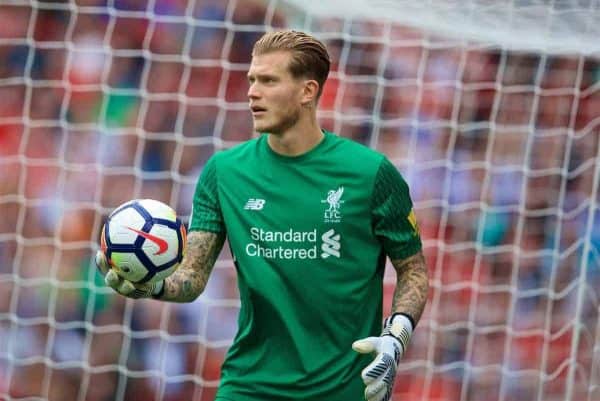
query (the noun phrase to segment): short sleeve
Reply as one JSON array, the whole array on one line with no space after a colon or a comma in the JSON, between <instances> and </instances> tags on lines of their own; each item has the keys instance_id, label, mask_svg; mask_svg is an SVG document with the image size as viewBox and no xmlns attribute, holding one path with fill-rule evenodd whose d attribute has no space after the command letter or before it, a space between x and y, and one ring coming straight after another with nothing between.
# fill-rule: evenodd
<instances>
[{"instance_id":1,"label":"short sleeve","mask_svg":"<svg viewBox=\"0 0 600 401\"><path fill-rule=\"evenodd\" d=\"M194 195L190 220L189 231L206 231L220 233L225 231L224 224L219 201L218 192L216 161L216 157L212 156L208 161L203 169L197 184Z\"/></svg>"},{"instance_id":2,"label":"short sleeve","mask_svg":"<svg viewBox=\"0 0 600 401\"><path fill-rule=\"evenodd\" d=\"M387 255L392 259L403 259L414 255L421 249L422 245L410 195L408 185L395 167L387 158L383 158L376 176L372 198L372 220L374 233L380 240Z\"/></svg>"}]
</instances>

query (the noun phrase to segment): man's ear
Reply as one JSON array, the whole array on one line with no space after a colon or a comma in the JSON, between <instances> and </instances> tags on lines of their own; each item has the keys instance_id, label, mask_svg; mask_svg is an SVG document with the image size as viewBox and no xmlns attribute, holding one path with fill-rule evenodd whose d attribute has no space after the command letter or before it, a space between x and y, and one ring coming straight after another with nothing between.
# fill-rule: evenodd
<instances>
[{"instance_id":1,"label":"man's ear","mask_svg":"<svg viewBox=\"0 0 600 401\"><path fill-rule=\"evenodd\" d=\"M312 102L316 103L318 95L319 89L319 83L315 80L306 80L304 84L301 101L302 105L306 105L312 103Z\"/></svg>"}]
</instances>

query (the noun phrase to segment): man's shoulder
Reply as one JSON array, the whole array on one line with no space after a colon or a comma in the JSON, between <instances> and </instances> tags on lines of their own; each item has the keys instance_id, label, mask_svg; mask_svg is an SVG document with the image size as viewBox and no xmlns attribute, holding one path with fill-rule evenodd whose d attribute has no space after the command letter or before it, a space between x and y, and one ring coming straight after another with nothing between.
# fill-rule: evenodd
<instances>
[{"instance_id":1,"label":"man's shoulder","mask_svg":"<svg viewBox=\"0 0 600 401\"><path fill-rule=\"evenodd\" d=\"M385 157L385 155L378 151L368 147L360 143L348 138L337 136L334 134L330 134L335 136L332 149L332 153L339 155L342 159L354 164L358 163L363 166L370 164L374 166L379 166L379 165Z\"/></svg>"},{"instance_id":2,"label":"man's shoulder","mask_svg":"<svg viewBox=\"0 0 600 401\"><path fill-rule=\"evenodd\" d=\"M224 161L229 162L233 160L247 160L248 156L254 153L258 144L259 138L254 138L235 145L229 148L218 151L214 153L212 157L220 163Z\"/></svg>"}]
</instances>

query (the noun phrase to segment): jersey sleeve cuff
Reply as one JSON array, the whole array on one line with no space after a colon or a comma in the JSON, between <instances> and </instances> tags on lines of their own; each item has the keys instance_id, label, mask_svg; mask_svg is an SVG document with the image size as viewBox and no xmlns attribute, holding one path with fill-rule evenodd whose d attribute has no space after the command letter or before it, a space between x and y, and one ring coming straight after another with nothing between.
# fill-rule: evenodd
<instances>
[{"instance_id":1,"label":"jersey sleeve cuff","mask_svg":"<svg viewBox=\"0 0 600 401\"><path fill-rule=\"evenodd\" d=\"M417 238L404 246L390 250L386 250L388 257L393 260L399 259L403 259L407 258L416 254L422 250L422 244L421 239Z\"/></svg>"},{"instance_id":2,"label":"jersey sleeve cuff","mask_svg":"<svg viewBox=\"0 0 600 401\"><path fill-rule=\"evenodd\" d=\"M203 231L219 234L224 232L223 228L218 225L205 224L201 224L201 225L190 226L188 230L188 232L192 232Z\"/></svg>"}]
</instances>

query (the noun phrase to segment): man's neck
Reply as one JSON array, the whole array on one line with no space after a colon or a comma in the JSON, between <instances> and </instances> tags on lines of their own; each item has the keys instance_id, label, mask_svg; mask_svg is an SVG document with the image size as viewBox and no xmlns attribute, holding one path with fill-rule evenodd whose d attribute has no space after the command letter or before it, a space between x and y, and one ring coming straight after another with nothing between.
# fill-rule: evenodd
<instances>
[{"instance_id":1,"label":"man's neck","mask_svg":"<svg viewBox=\"0 0 600 401\"><path fill-rule=\"evenodd\" d=\"M324 136L324 135L315 119L313 123L302 125L298 124L282 133L268 135L268 143L272 150L279 154L287 156L297 156L308 152L320 143Z\"/></svg>"}]
</instances>

